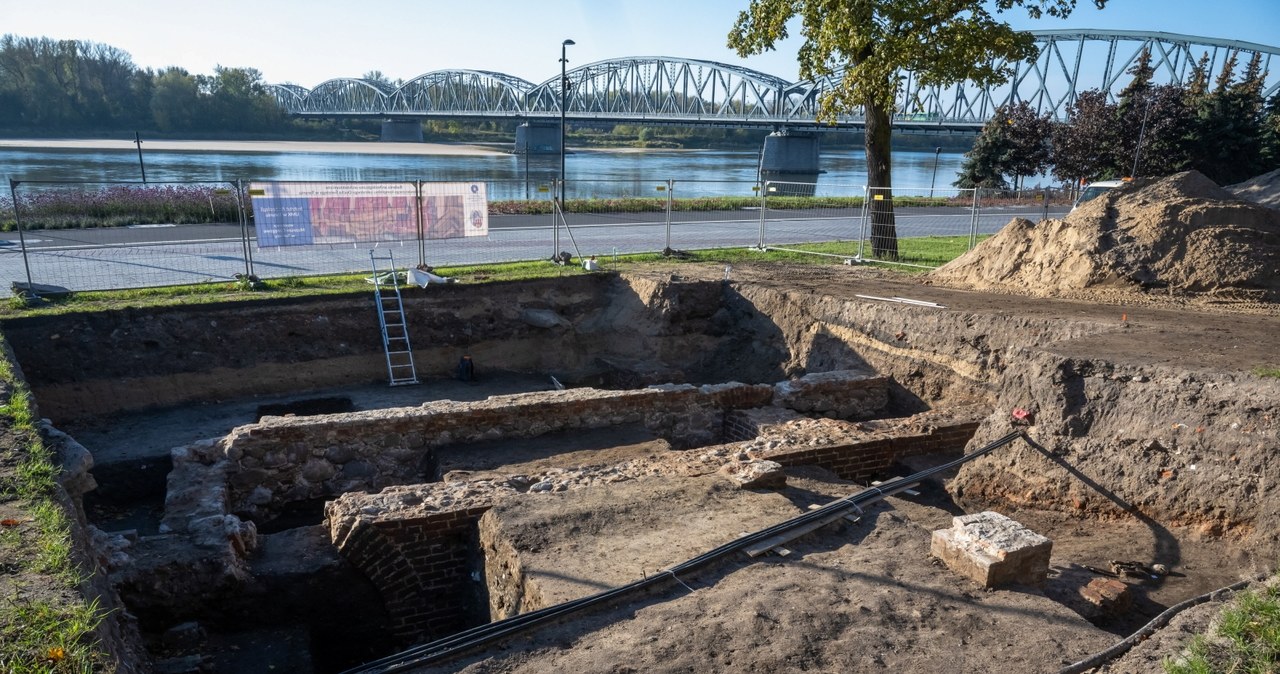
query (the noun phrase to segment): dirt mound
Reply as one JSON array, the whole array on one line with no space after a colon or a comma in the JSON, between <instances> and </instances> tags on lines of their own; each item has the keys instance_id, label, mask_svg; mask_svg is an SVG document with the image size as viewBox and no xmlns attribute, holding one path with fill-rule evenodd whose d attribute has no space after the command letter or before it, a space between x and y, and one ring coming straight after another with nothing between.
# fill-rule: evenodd
<instances>
[{"instance_id":1,"label":"dirt mound","mask_svg":"<svg viewBox=\"0 0 1280 674\"><path fill-rule=\"evenodd\" d=\"M930 274L932 283L978 290L1015 291L1036 296L1079 296L1079 291L1149 291L1157 288L1172 294L1209 294L1268 300L1280 299L1280 212L1242 201L1193 170L1156 181L1116 189L1081 206L1064 219L1038 223L1017 219L964 255Z\"/></svg>"},{"instance_id":2,"label":"dirt mound","mask_svg":"<svg viewBox=\"0 0 1280 674\"><path fill-rule=\"evenodd\" d=\"M1225 187L1225 189L1233 194L1238 198L1254 202L1271 208L1280 209L1280 168L1255 177L1247 181Z\"/></svg>"}]
</instances>

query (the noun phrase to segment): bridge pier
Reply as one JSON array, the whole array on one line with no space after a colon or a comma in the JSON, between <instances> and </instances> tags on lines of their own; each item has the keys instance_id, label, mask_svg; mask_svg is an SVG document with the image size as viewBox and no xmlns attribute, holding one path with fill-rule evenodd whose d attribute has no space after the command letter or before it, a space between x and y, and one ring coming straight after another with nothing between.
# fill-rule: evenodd
<instances>
[{"instance_id":1,"label":"bridge pier","mask_svg":"<svg viewBox=\"0 0 1280 674\"><path fill-rule=\"evenodd\" d=\"M386 142L423 142L424 138L421 122L414 120L407 120L387 119L382 122L380 140Z\"/></svg>"},{"instance_id":2,"label":"bridge pier","mask_svg":"<svg viewBox=\"0 0 1280 674\"><path fill-rule=\"evenodd\" d=\"M784 130L770 133L765 139L759 165L759 180L789 183L777 185L770 195L781 196L813 196L820 172L819 145L817 134Z\"/></svg>"},{"instance_id":3,"label":"bridge pier","mask_svg":"<svg viewBox=\"0 0 1280 674\"><path fill-rule=\"evenodd\" d=\"M560 124L553 122L524 122L516 130L514 154L559 154L561 147L561 141Z\"/></svg>"}]
</instances>

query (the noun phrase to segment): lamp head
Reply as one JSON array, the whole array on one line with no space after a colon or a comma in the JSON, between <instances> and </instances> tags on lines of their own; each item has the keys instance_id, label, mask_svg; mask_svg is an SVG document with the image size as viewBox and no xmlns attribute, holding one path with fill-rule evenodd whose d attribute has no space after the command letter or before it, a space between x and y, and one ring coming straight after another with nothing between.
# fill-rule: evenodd
<instances>
[{"instance_id":1,"label":"lamp head","mask_svg":"<svg viewBox=\"0 0 1280 674\"><path fill-rule=\"evenodd\" d=\"M566 46L575 45L576 43L571 39L567 39L562 42L562 46Z\"/></svg>"}]
</instances>

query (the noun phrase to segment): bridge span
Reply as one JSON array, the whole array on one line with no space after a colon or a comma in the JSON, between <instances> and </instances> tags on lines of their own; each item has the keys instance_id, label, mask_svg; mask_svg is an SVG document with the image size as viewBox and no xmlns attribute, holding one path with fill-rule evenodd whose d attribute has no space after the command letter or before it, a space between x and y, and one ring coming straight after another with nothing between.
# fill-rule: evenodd
<instances>
[{"instance_id":1,"label":"bridge span","mask_svg":"<svg viewBox=\"0 0 1280 674\"><path fill-rule=\"evenodd\" d=\"M1034 60L1013 63L1014 75L1009 84L982 88L967 82L945 88L922 83L908 70L899 71L901 82L893 124L902 130L972 130L980 127L1001 104L1024 101L1061 119L1078 92L1097 87L1116 95L1129 79L1126 73L1144 49L1151 52L1156 83L1185 83L1198 58L1207 53L1213 78L1229 55L1236 52L1238 70L1256 53L1262 54L1262 69L1269 73L1264 97L1280 91L1279 47L1246 42L1157 32L1084 30L1031 31L1041 50ZM580 66L567 72L566 115L571 121L724 126L758 128L856 129L864 123L863 111L855 109L828 124L815 122L818 101L842 75L798 83L740 66L700 60L659 56L616 58ZM536 84L504 73L475 70L439 70L421 75L399 85L359 78L335 78L308 89L295 84L267 85L281 106L294 116L334 117L560 120L560 76Z\"/></svg>"},{"instance_id":2,"label":"bridge span","mask_svg":"<svg viewBox=\"0 0 1280 674\"><path fill-rule=\"evenodd\" d=\"M902 70L893 120L895 131L911 133L976 133L1001 105L1025 101L1060 120L1081 91L1101 88L1114 98L1131 78L1126 74L1144 51L1150 52L1155 84L1186 83L1200 57L1208 55L1211 79L1234 54L1238 74L1256 53L1267 76L1263 95L1268 98L1280 89L1280 47L1230 40L1157 32L1094 30L1031 30L1040 51L1033 60L1011 63L1014 75L1004 86L981 87L969 82L943 87L923 82L909 70ZM820 99L843 77L841 72L813 81L795 82L740 66L701 60L659 56L616 58L569 69L563 81L566 122L764 128L781 132L787 155L817 156L814 131L858 130L866 123L863 111L857 108L827 123L815 120ZM523 121L516 152L559 152L561 75L536 83L498 72L475 70L441 70L423 74L399 85L361 78L335 78L308 89L295 84L267 85L287 113L306 118L384 118L384 135L409 130L406 140L421 139L420 120L435 118L487 120L503 119Z\"/></svg>"}]
</instances>

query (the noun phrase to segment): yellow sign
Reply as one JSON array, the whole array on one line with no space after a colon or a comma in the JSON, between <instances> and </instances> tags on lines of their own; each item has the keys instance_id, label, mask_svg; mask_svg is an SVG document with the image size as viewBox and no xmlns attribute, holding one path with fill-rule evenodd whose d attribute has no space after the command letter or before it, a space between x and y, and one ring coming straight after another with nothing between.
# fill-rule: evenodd
<instances>
[{"instance_id":1,"label":"yellow sign","mask_svg":"<svg viewBox=\"0 0 1280 674\"><path fill-rule=\"evenodd\" d=\"M537 187L537 191L540 192L544 193L549 191L549 187L545 185L540 185Z\"/></svg>"},{"instance_id":2,"label":"yellow sign","mask_svg":"<svg viewBox=\"0 0 1280 674\"><path fill-rule=\"evenodd\" d=\"M666 190L666 186L662 185L660 185L656 187L656 191L657 191L661 192Z\"/></svg>"},{"instance_id":3,"label":"yellow sign","mask_svg":"<svg viewBox=\"0 0 1280 674\"><path fill-rule=\"evenodd\" d=\"M249 192L250 196L265 196L266 194L265 189L250 189Z\"/></svg>"},{"instance_id":4,"label":"yellow sign","mask_svg":"<svg viewBox=\"0 0 1280 674\"><path fill-rule=\"evenodd\" d=\"M884 200L884 195L880 194L877 194L873 195L873 200L875 200L879 201Z\"/></svg>"},{"instance_id":5,"label":"yellow sign","mask_svg":"<svg viewBox=\"0 0 1280 674\"><path fill-rule=\"evenodd\" d=\"M226 189L215 189L214 192L217 195L226 195L231 193L231 191Z\"/></svg>"}]
</instances>

